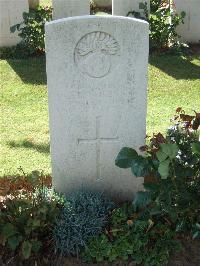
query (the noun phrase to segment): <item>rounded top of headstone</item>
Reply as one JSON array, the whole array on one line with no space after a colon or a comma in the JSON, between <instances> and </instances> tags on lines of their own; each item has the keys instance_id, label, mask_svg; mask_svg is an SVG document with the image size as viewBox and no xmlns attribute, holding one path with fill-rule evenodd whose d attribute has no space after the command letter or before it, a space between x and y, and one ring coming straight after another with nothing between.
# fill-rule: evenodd
<instances>
[{"instance_id":1,"label":"rounded top of headstone","mask_svg":"<svg viewBox=\"0 0 200 266\"><path fill-rule=\"evenodd\" d=\"M141 24L148 25L150 24L146 21L139 19L130 17L118 16L110 16L104 15L100 16L92 15L88 15L84 16L77 16L65 18L60 19L49 22L46 23L46 27L50 26L51 25L64 24L68 22L70 22L79 21L81 24L81 21L88 21L88 22L92 20L101 21L101 20L108 21L113 21L113 23L116 21L120 21L120 20L128 23Z\"/></svg>"}]
</instances>

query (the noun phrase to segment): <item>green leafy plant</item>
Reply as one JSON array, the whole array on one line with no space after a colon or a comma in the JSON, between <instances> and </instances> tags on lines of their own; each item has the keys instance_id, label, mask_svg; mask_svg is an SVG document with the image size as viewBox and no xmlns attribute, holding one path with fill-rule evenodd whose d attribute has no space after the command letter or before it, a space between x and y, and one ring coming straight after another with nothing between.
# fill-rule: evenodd
<instances>
[{"instance_id":1,"label":"green leafy plant","mask_svg":"<svg viewBox=\"0 0 200 266\"><path fill-rule=\"evenodd\" d=\"M60 215L57 219L53 231L53 237L55 245L56 251L64 255L68 254L77 255L79 254L81 249L86 246L87 241L90 236L98 235L107 222L109 212L114 208L114 203L113 203L105 198L102 193L97 193L88 191L85 189L76 192L69 197L66 198L66 203Z\"/></svg>"},{"instance_id":2,"label":"green leafy plant","mask_svg":"<svg viewBox=\"0 0 200 266\"><path fill-rule=\"evenodd\" d=\"M115 209L112 213L109 225L107 227L104 233L98 236L90 238L87 246L82 253L83 259L87 262L101 262L105 260L111 262L115 261L119 259L126 261L130 260L136 264L141 264L150 266L159 265L167 265L170 251L174 249L179 249L180 247L179 243L174 239L175 233L166 224L161 221L156 223L151 220L144 221L138 218L138 214L134 212L133 207L128 204L124 204L122 207Z\"/></svg>"},{"instance_id":3,"label":"green leafy plant","mask_svg":"<svg viewBox=\"0 0 200 266\"><path fill-rule=\"evenodd\" d=\"M146 20L149 22L150 32L150 49L160 51L168 49L169 46L178 48L183 46L178 41L179 36L176 31L177 26L184 22L184 17L186 16L185 12L181 12L181 14L177 14L174 9L172 9L168 0L156 0L152 1L151 0L150 15L148 12L148 8L147 3L140 3L139 5L141 12L129 11L128 16L132 15L134 17Z\"/></svg>"},{"instance_id":4,"label":"green leafy plant","mask_svg":"<svg viewBox=\"0 0 200 266\"><path fill-rule=\"evenodd\" d=\"M199 114L192 116L185 114L182 108L178 108L176 116L174 118L174 125L168 131L165 139L161 133L154 135L150 142L150 146L140 147L144 154L142 155L138 154L135 150L127 147L123 148L118 155L115 162L120 168L130 168L135 176L143 176L147 179L144 185L145 191L138 192L133 202L135 209L143 209L141 216L150 219L155 216L165 217L169 222L175 226L177 231L190 230L196 236L198 236L198 232L193 230L198 222L200 217L199 199L200 195L200 163L199 148L200 144L197 130L199 126ZM151 182L147 182L150 176Z\"/></svg>"},{"instance_id":5,"label":"green leafy plant","mask_svg":"<svg viewBox=\"0 0 200 266\"><path fill-rule=\"evenodd\" d=\"M14 25L10 28L11 32L19 31L19 35L22 39L21 43L17 46L17 52L21 54L29 55L40 54L44 52L45 46L44 37L45 39L45 31L44 27L46 22L51 21L52 17L52 8L50 7L44 7L40 6L35 9L31 9L28 13L24 12L23 15L23 22L19 24Z\"/></svg>"},{"instance_id":6,"label":"green leafy plant","mask_svg":"<svg viewBox=\"0 0 200 266\"><path fill-rule=\"evenodd\" d=\"M4 197L2 204L1 202L0 221L0 245L9 251L15 253L20 259L29 259L30 257L43 251L50 246L50 240L51 228L59 211L59 205L62 205L58 196L54 196L53 191L44 184L50 182L38 172L34 171L31 175L21 178L18 180L10 180L6 178L1 182L2 187L2 191L8 193Z\"/></svg>"}]
</instances>

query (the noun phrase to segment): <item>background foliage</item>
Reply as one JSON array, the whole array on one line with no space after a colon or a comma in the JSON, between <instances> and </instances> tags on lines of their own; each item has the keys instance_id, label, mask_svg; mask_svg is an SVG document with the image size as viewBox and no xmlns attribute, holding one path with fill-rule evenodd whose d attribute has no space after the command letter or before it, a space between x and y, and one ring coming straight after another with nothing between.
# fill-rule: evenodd
<instances>
[{"instance_id":1,"label":"background foliage","mask_svg":"<svg viewBox=\"0 0 200 266\"><path fill-rule=\"evenodd\" d=\"M164 51L170 46L175 47L178 51L182 46L178 40L179 35L175 32L178 25L184 22L183 18L187 15L184 11L179 14L176 13L175 9L172 9L171 5L170 5L168 0L154 0L150 2L150 15L148 11L147 3L139 3L141 12L130 11L127 15L133 15L134 17L141 18L149 22L150 31L149 35L150 39L150 50Z\"/></svg>"},{"instance_id":2,"label":"background foliage","mask_svg":"<svg viewBox=\"0 0 200 266\"><path fill-rule=\"evenodd\" d=\"M11 32L19 31L19 35L22 39L21 43L16 47L16 53L22 57L26 55L31 55L40 54L44 52L45 46L44 37L45 39L45 23L52 20L52 8L50 7L44 7L40 6L33 10L31 9L28 13L24 12L23 15L23 22L19 24L13 25L11 28Z\"/></svg>"}]
</instances>

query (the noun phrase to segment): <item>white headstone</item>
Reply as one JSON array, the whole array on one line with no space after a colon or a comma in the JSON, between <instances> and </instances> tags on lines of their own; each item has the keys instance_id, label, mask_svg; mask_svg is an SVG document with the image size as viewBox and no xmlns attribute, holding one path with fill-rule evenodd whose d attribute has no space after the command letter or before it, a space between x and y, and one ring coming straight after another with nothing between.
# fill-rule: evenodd
<instances>
[{"instance_id":1,"label":"white headstone","mask_svg":"<svg viewBox=\"0 0 200 266\"><path fill-rule=\"evenodd\" d=\"M52 1L53 11L53 18L54 20L64 18L76 16L89 15L90 13L90 0L54 0Z\"/></svg>"},{"instance_id":2,"label":"white headstone","mask_svg":"<svg viewBox=\"0 0 200 266\"><path fill-rule=\"evenodd\" d=\"M105 16L85 16L65 19L47 23L46 28L46 50L49 105L52 165L53 169L53 184L56 190L63 192L67 192L84 185L96 190L103 190L112 197L125 200L132 199L134 193L142 186L143 178L134 178L129 170L123 170L115 166L114 160L121 148L125 146L138 148L145 143L146 129L147 87L148 43L148 23L132 18Z\"/></svg>"},{"instance_id":3,"label":"white headstone","mask_svg":"<svg viewBox=\"0 0 200 266\"><path fill-rule=\"evenodd\" d=\"M28 0L0 0L0 47L6 47L13 46L20 42L20 37L19 37L17 32L13 33L10 32L10 27L23 21L23 12L28 12L29 9L28 4Z\"/></svg>"},{"instance_id":4,"label":"white headstone","mask_svg":"<svg viewBox=\"0 0 200 266\"><path fill-rule=\"evenodd\" d=\"M179 15L182 11L186 12L186 16L184 19L184 24L181 24L177 29L177 33L180 35L182 40L189 43L200 43L200 0L174 0L175 10Z\"/></svg>"},{"instance_id":5,"label":"white headstone","mask_svg":"<svg viewBox=\"0 0 200 266\"><path fill-rule=\"evenodd\" d=\"M127 14L131 11L141 12L142 10L140 8L140 3L145 3L146 1L148 8L148 12L150 9L150 0L112 0L112 14L118 16L127 16Z\"/></svg>"}]
</instances>

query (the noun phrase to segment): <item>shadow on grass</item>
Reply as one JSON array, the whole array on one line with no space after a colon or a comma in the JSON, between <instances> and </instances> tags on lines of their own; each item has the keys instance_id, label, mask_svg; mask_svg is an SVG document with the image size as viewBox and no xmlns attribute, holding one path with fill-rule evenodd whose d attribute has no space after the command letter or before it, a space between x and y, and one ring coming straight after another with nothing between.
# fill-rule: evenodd
<instances>
[{"instance_id":1,"label":"shadow on grass","mask_svg":"<svg viewBox=\"0 0 200 266\"><path fill-rule=\"evenodd\" d=\"M167 56L151 56L150 59L150 64L158 68L162 71L169 75L178 80L180 79L191 80L200 79L200 66L195 65L191 62L192 58L191 57L173 56L165 55Z\"/></svg>"},{"instance_id":2,"label":"shadow on grass","mask_svg":"<svg viewBox=\"0 0 200 266\"><path fill-rule=\"evenodd\" d=\"M44 55L40 57L38 57L23 59L8 59L7 61L8 63L15 72L21 79L24 83L34 84L39 85L45 85L46 83L46 69L45 64L46 64Z\"/></svg>"},{"instance_id":3,"label":"shadow on grass","mask_svg":"<svg viewBox=\"0 0 200 266\"><path fill-rule=\"evenodd\" d=\"M7 145L12 148L22 148L33 149L41 153L49 154L50 152L50 145L48 144L36 144L28 140L25 140L21 141L11 141L7 142Z\"/></svg>"}]
</instances>

